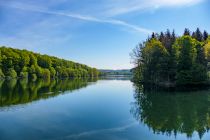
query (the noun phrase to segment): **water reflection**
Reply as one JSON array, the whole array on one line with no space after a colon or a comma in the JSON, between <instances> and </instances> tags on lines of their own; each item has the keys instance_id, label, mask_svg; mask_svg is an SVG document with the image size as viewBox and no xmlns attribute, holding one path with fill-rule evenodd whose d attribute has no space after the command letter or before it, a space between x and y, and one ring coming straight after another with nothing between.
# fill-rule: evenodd
<instances>
[{"instance_id":1,"label":"water reflection","mask_svg":"<svg viewBox=\"0 0 210 140\"><path fill-rule=\"evenodd\" d=\"M202 138L204 134L208 132L210 128L210 90L190 92L177 92L171 93L149 92L143 91L141 86L136 86L136 92L134 96L136 100L132 104L131 112L136 119L141 122L145 124L156 134L161 134L170 136L174 134L175 138L177 134L186 134L186 137L191 138L195 132Z\"/></svg>"},{"instance_id":2,"label":"water reflection","mask_svg":"<svg viewBox=\"0 0 210 140\"><path fill-rule=\"evenodd\" d=\"M25 79L20 80L12 79L14 80L2 81L0 79L0 107L3 107L12 105L23 104L42 99L47 99L47 98L56 96L60 94L62 94L66 91L70 92L87 86L93 82L94 82L98 79L76 79L72 80L68 79L58 80L57 79L51 80L45 80L29 81Z\"/></svg>"}]
</instances>

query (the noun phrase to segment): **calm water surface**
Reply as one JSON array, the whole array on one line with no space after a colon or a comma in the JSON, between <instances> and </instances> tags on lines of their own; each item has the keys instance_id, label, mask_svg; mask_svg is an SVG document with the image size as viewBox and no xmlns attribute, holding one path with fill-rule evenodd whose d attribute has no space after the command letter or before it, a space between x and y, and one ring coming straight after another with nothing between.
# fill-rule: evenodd
<instances>
[{"instance_id":1,"label":"calm water surface","mask_svg":"<svg viewBox=\"0 0 210 140\"><path fill-rule=\"evenodd\" d=\"M142 139L147 140L180 140L191 139L195 140L199 139L210 140L210 133L208 133L210 126L210 90L201 91L169 94L170 93L152 93L142 92L141 87L137 87L131 82L125 79L117 80L105 79L107 80L62 80L29 82L25 80L18 81L14 80L8 81L0 81L0 140L59 140L138 140Z\"/></svg>"}]
</instances>

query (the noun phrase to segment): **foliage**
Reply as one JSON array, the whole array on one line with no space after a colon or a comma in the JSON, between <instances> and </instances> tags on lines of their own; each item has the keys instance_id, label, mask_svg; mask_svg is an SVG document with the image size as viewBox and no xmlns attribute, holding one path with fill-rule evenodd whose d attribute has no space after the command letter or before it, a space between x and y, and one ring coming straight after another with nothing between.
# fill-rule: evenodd
<instances>
[{"instance_id":1,"label":"foliage","mask_svg":"<svg viewBox=\"0 0 210 140\"><path fill-rule=\"evenodd\" d=\"M28 72L20 72L20 77L23 78L27 78L28 76Z\"/></svg>"},{"instance_id":2,"label":"foliage","mask_svg":"<svg viewBox=\"0 0 210 140\"><path fill-rule=\"evenodd\" d=\"M135 100L132 104L131 112L136 119L140 122L148 126L151 131L156 134L163 134L171 137L170 138L174 135L175 139L178 134L186 135L190 139L198 134L201 140L204 134L209 132L210 124L210 116L209 118L210 111L209 90L202 90L186 92L174 92L174 94L169 94L172 92L148 91L142 90L138 85L134 85L136 86L134 96Z\"/></svg>"},{"instance_id":3,"label":"foliage","mask_svg":"<svg viewBox=\"0 0 210 140\"><path fill-rule=\"evenodd\" d=\"M4 78L5 76L1 69L0 70L0 78Z\"/></svg>"},{"instance_id":4,"label":"foliage","mask_svg":"<svg viewBox=\"0 0 210 140\"><path fill-rule=\"evenodd\" d=\"M205 54L206 58L208 61L209 63L210 61L210 38L204 47L205 49Z\"/></svg>"},{"instance_id":5,"label":"foliage","mask_svg":"<svg viewBox=\"0 0 210 140\"><path fill-rule=\"evenodd\" d=\"M48 79L50 79L50 71L47 69L43 69L42 72L41 78Z\"/></svg>"},{"instance_id":6,"label":"foliage","mask_svg":"<svg viewBox=\"0 0 210 140\"><path fill-rule=\"evenodd\" d=\"M165 73L166 72L164 68L166 67L167 61L167 57L168 53L166 49L167 48L164 48L160 41L159 41L155 39L151 39L151 40L145 43L145 47L142 51L142 57L144 61L143 70L144 68L143 75L143 79L145 82L149 82L149 83L153 81L155 83L157 83L159 79L160 80L162 81L164 77Z\"/></svg>"},{"instance_id":7,"label":"foliage","mask_svg":"<svg viewBox=\"0 0 210 140\"><path fill-rule=\"evenodd\" d=\"M207 74L209 79L210 79L210 72L209 70Z\"/></svg>"},{"instance_id":8,"label":"foliage","mask_svg":"<svg viewBox=\"0 0 210 140\"><path fill-rule=\"evenodd\" d=\"M22 50L4 47L0 47L0 66L1 70L0 73L0 77L4 77L4 76L13 78L17 77L37 79L38 78L53 78L57 77L64 78L72 77L73 78L78 77L76 78L83 77L97 77L99 73L97 69L89 67L83 64L81 64L51 56L38 54L39 53L34 53L26 50Z\"/></svg>"},{"instance_id":9,"label":"foliage","mask_svg":"<svg viewBox=\"0 0 210 140\"><path fill-rule=\"evenodd\" d=\"M134 63L136 67L134 70L134 81L158 85L164 84L165 85L180 85L203 84L207 82L207 72L210 71L210 39L208 39L208 34L205 30L203 34L198 28L191 36L189 29L185 29L183 36L179 37L176 36L174 30L171 34L169 30L164 33L157 34L153 33L147 40L135 48L131 54Z\"/></svg>"},{"instance_id":10,"label":"foliage","mask_svg":"<svg viewBox=\"0 0 210 140\"><path fill-rule=\"evenodd\" d=\"M16 78L17 76L17 74L15 70L11 68L7 70L9 71L6 72L6 76L9 78Z\"/></svg>"}]
</instances>

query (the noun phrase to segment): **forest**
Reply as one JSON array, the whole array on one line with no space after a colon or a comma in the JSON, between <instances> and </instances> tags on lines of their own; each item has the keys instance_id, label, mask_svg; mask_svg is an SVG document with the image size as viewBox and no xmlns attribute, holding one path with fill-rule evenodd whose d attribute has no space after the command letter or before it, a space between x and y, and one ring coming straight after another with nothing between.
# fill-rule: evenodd
<instances>
[{"instance_id":1,"label":"forest","mask_svg":"<svg viewBox=\"0 0 210 140\"><path fill-rule=\"evenodd\" d=\"M165 33L161 32L160 34L154 33L145 41L134 48L131 54L131 57L135 65L134 72L134 81L137 82L154 85L166 87L173 87L187 85L209 85L210 73L210 37L207 31L201 32L199 28L198 28L193 32L186 28L182 36L177 36L174 31L167 30Z\"/></svg>"},{"instance_id":2,"label":"forest","mask_svg":"<svg viewBox=\"0 0 210 140\"><path fill-rule=\"evenodd\" d=\"M99 75L99 71L95 68L92 68L86 65L77 63L70 61L51 56L45 55L43 55L29 51L25 50L21 50L2 46L1 48L0 46L0 79L10 78L28 78L33 79L42 78L46 79L55 78L73 78L92 77L96 77Z\"/></svg>"}]
</instances>

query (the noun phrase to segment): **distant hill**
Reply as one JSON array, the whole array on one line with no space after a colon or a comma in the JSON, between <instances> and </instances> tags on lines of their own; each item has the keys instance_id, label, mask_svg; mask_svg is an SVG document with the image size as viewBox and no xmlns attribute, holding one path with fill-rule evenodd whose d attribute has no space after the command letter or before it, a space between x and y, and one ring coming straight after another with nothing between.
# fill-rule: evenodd
<instances>
[{"instance_id":1,"label":"distant hill","mask_svg":"<svg viewBox=\"0 0 210 140\"><path fill-rule=\"evenodd\" d=\"M70 78L91 77L97 77L99 73L99 71L95 68L90 67L86 65L62 59L52 56L35 53L30 51L17 49L4 47L0 47L0 79L3 78L30 78L34 79L41 78Z\"/></svg>"},{"instance_id":2,"label":"distant hill","mask_svg":"<svg viewBox=\"0 0 210 140\"><path fill-rule=\"evenodd\" d=\"M100 71L101 75L132 75L132 73L131 69L128 69L116 70L102 69L98 70Z\"/></svg>"}]
</instances>

